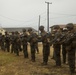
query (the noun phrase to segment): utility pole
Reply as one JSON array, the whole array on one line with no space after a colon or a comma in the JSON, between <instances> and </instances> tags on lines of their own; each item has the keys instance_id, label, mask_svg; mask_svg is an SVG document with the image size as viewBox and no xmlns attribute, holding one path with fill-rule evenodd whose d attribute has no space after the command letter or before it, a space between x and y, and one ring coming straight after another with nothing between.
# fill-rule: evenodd
<instances>
[{"instance_id":1,"label":"utility pole","mask_svg":"<svg viewBox=\"0 0 76 75\"><path fill-rule=\"evenodd\" d=\"M39 18L38 27L38 34L39 36L39 32L40 22L40 16L39 14Z\"/></svg>"},{"instance_id":2,"label":"utility pole","mask_svg":"<svg viewBox=\"0 0 76 75\"><path fill-rule=\"evenodd\" d=\"M47 3L47 32L49 32L49 4L52 4L52 1L51 3L49 2L44 2Z\"/></svg>"}]
</instances>

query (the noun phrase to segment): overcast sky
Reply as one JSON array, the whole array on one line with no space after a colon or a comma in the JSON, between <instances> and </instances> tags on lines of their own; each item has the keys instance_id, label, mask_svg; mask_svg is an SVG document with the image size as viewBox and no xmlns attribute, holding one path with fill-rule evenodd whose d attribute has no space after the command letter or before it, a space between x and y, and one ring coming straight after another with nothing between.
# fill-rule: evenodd
<instances>
[{"instance_id":1,"label":"overcast sky","mask_svg":"<svg viewBox=\"0 0 76 75\"><path fill-rule=\"evenodd\" d=\"M40 24L45 26L46 29L47 23L47 3L46 5L45 1L51 2L53 3L49 5L49 12L50 16L49 14L50 20L50 26L51 26L55 24L66 24L70 22L70 23L73 22L71 23L76 23L76 0L0 0L0 26L3 27L30 27L30 26L35 28L36 30L38 26L38 24L39 14L41 17Z\"/></svg>"}]
</instances>

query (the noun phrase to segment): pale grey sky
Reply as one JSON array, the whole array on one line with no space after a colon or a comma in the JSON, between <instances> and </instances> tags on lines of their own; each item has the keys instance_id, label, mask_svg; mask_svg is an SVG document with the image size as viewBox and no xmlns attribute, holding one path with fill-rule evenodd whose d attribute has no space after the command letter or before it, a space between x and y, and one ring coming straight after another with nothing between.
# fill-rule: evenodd
<instances>
[{"instance_id":1,"label":"pale grey sky","mask_svg":"<svg viewBox=\"0 0 76 75\"><path fill-rule=\"evenodd\" d=\"M76 23L76 0L0 0L0 26L5 27L30 27L30 26L35 28L36 30L38 26L38 18L40 14L41 18L41 25L44 25L46 29L47 23L47 3L46 5L45 1L51 2L53 3L49 5L50 19L50 26L54 25L55 24L66 24L70 22L75 23Z\"/></svg>"}]
</instances>

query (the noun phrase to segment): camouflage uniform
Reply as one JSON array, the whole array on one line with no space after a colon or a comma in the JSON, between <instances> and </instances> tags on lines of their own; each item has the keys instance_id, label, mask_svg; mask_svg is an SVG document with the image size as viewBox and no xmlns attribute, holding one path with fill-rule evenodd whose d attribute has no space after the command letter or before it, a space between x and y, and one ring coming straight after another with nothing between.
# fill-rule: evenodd
<instances>
[{"instance_id":1,"label":"camouflage uniform","mask_svg":"<svg viewBox=\"0 0 76 75\"><path fill-rule=\"evenodd\" d=\"M19 50L21 53L22 49L22 34L19 33L19 44L18 44L19 46Z\"/></svg>"},{"instance_id":2,"label":"camouflage uniform","mask_svg":"<svg viewBox=\"0 0 76 75\"><path fill-rule=\"evenodd\" d=\"M51 34L51 39L50 40L54 39L56 31L54 29L53 32ZM54 59L54 53L55 53L53 49L53 55L51 59ZM50 26L50 28L51 28L51 27ZM52 45L53 47L53 44Z\"/></svg>"},{"instance_id":3,"label":"camouflage uniform","mask_svg":"<svg viewBox=\"0 0 76 75\"><path fill-rule=\"evenodd\" d=\"M10 37L8 33L6 31L5 33L5 48L7 51L8 53L10 50Z\"/></svg>"},{"instance_id":4,"label":"camouflage uniform","mask_svg":"<svg viewBox=\"0 0 76 75\"><path fill-rule=\"evenodd\" d=\"M5 36L3 34L2 37L1 48L4 52L5 50Z\"/></svg>"},{"instance_id":5,"label":"camouflage uniform","mask_svg":"<svg viewBox=\"0 0 76 75\"><path fill-rule=\"evenodd\" d=\"M66 44L64 42L62 45L62 54L63 60L63 64L66 64L66 57L67 53L66 48Z\"/></svg>"},{"instance_id":6,"label":"camouflage uniform","mask_svg":"<svg viewBox=\"0 0 76 75\"><path fill-rule=\"evenodd\" d=\"M37 53L39 54L38 42L36 44L35 50L36 48Z\"/></svg>"},{"instance_id":7,"label":"camouflage uniform","mask_svg":"<svg viewBox=\"0 0 76 75\"><path fill-rule=\"evenodd\" d=\"M15 54L15 40L14 42L15 38L15 34L16 33L12 32L11 39L11 53L13 53L14 52Z\"/></svg>"},{"instance_id":8,"label":"camouflage uniform","mask_svg":"<svg viewBox=\"0 0 76 75\"><path fill-rule=\"evenodd\" d=\"M31 59L34 63L35 61L35 52L37 39L35 32L34 34L31 28L29 28L28 31L30 35L29 34L29 39L31 51Z\"/></svg>"},{"instance_id":9,"label":"camouflage uniform","mask_svg":"<svg viewBox=\"0 0 76 75\"><path fill-rule=\"evenodd\" d=\"M66 64L66 58L67 54L66 47L66 43L64 41L62 44L62 54L63 60L63 64ZM68 36L66 35L67 33L67 29L64 29L63 27L62 34Z\"/></svg>"},{"instance_id":10,"label":"camouflage uniform","mask_svg":"<svg viewBox=\"0 0 76 75\"><path fill-rule=\"evenodd\" d=\"M74 32L74 27L72 23L67 24L66 26L68 30L68 36L67 34L68 38L67 39L68 41L67 42L66 50L68 51L68 62L71 74L75 73L75 56L76 44L76 36L69 40L68 39L69 38L70 38L75 31Z\"/></svg>"},{"instance_id":11,"label":"camouflage uniform","mask_svg":"<svg viewBox=\"0 0 76 75\"><path fill-rule=\"evenodd\" d=\"M37 40L36 42L35 49L36 50L35 53L36 51L38 55L39 53L38 42ZM37 39L38 39L38 35L35 33Z\"/></svg>"},{"instance_id":12,"label":"camouflage uniform","mask_svg":"<svg viewBox=\"0 0 76 75\"><path fill-rule=\"evenodd\" d=\"M27 47L28 43L26 42L28 42L27 37L28 39L28 36L25 29L23 29L22 40L22 44L23 48L24 58L28 58L28 54Z\"/></svg>"},{"instance_id":13,"label":"camouflage uniform","mask_svg":"<svg viewBox=\"0 0 76 75\"><path fill-rule=\"evenodd\" d=\"M45 26L40 26L39 29L41 32L41 36L43 47L43 61L42 65L47 65L49 55L50 51L50 38L48 38L48 34L45 32L44 27Z\"/></svg>"},{"instance_id":14,"label":"camouflage uniform","mask_svg":"<svg viewBox=\"0 0 76 75\"><path fill-rule=\"evenodd\" d=\"M15 32L14 41L14 46L15 50L14 50L17 56L19 56L19 46L21 45L19 45L21 42L20 36L18 32L18 31Z\"/></svg>"},{"instance_id":15,"label":"camouflage uniform","mask_svg":"<svg viewBox=\"0 0 76 75\"><path fill-rule=\"evenodd\" d=\"M56 64L56 66L61 66L61 58L60 54L61 50L61 44L58 42L54 43L53 42L54 53L54 57ZM57 25L55 25L54 28L56 31L54 38L55 40L55 37L57 41L59 39L61 35L60 31L60 27Z\"/></svg>"},{"instance_id":16,"label":"camouflage uniform","mask_svg":"<svg viewBox=\"0 0 76 75\"><path fill-rule=\"evenodd\" d=\"M2 33L0 33L0 51L2 48Z\"/></svg>"}]
</instances>

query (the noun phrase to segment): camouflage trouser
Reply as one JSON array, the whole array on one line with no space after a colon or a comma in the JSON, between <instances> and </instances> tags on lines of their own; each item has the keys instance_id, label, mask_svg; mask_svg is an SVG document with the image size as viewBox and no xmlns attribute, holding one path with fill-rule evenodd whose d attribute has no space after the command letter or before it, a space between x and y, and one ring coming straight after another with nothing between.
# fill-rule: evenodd
<instances>
[{"instance_id":1,"label":"camouflage trouser","mask_svg":"<svg viewBox=\"0 0 76 75\"><path fill-rule=\"evenodd\" d=\"M20 46L16 43L15 42L14 48L15 48L14 52L15 52L18 57L19 55L19 47L17 46Z\"/></svg>"},{"instance_id":2,"label":"camouflage trouser","mask_svg":"<svg viewBox=\"0 0 76 75\"><path fill-rule=\"evenodd\" d=\"M35 49L37 52L38 53L39 53L38 44L38 42L35 47Z\"/></svg>"},{"instance_id":3,"label":"camouflage trouser","mask_svg":"<svg viewBox=\"0 0 76 75\"><path fill-rule=\"evenodd\" d=\"M75 70L75 49L70 49L72 50L68 51L68 62L71 73L72 72L76 71Z\"/></svg>"},{"instance_id":4,"label":"camouflage trouser","mask_svg":"<svg viewBox=\"0 0 76 75\"><path fill-rule=\"evenodd\" d=\"M31 60L34 61L35 61L35 46L33 45L31 45Z\"/></svg>"},{"instance_id":5,"label":"camouflage trouser","mask_svg":"<svg viewBox=\"0 0 76 75\"><path fill-rule=\"evenodd\" d=\"M50 53L50 46L45 46L47 45L43 46L43 62L46 63L48 62L48 58Z\"/></svg>"},{"instance_id":6,"label":"camouflage trouser","mask_svg":"<svg viewBox=\"0 0 76 75\"><path fill-rule=\"evenodd\" d=\"M3 41L1 44L1 48L4 52L5 50L5 45Z\"/></svg>"},{"instance_id":7,"label":"camouflage trouser","mask_svg":"<svg viewBox=\"0 0 76 75\"><path fill-rule=\"evenodd\" d=\"M63 63L66 63L66 53L67 55L66 46L64 45L62 45L62 51Z\"/></svg>"},{"instance_id":8,"label":"camouflage trouser","mask_svg":"<svg viewBox=\"0 0 76 75\"><path fill-rule=\"evenodd\" d=\"M28 58L28 56L27 45L23 45L23 48L24 58Z\"/></svg>"},{"instance_id":9,"label":"camouflage trouser","mask_svg":"<svg viewBox=\"0 0 76 75\"><path fill-rule=\"evenodd\" d=\"M21 44L19 44L19 51L22 51Z\"/></svg>"},{"instance_id":10,"label":"camouflage trouser","mask_svg":"<svg viewBox=\"0 0 76 75\"><path fill-rule=\"evenodd\" d=\"M76 66L76 48L75 50L75 68Z\"/></svg>"},{"instance_id":11,"label":"camouflage trouser","mask_svg":"<svg viewBox=\"0 0 76 75\"><path fill-rule=\"evenodd\" d=\"M1 48L1 41L0 43L0 50Z\"/></svg>"},{"instance_id":12,"label":"camouflage trouser","mask_svg":"<svg viewBox=\"0 0 76 75\"><path fill-rule=\"evenodd\" d=\"M5 48L7 51L8 53L10 50L10 45L7 41L7 43L5 43Z\"/></svg>"},{"instance_id":13,"label":"camouflage trouser","mask_svg":"<svg viewBox=\"0 0 76 75\"><path fill-rule=\"evenodd\" d=\"M56 62L56 66L61 66L61 60L60 51L60 47L54 47L54 57Z\"/></svg>"}]
</instances>

